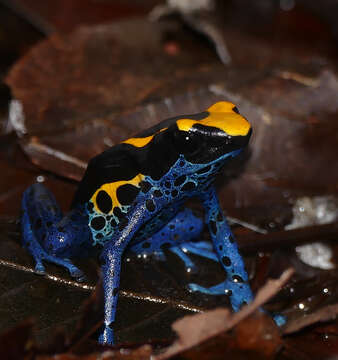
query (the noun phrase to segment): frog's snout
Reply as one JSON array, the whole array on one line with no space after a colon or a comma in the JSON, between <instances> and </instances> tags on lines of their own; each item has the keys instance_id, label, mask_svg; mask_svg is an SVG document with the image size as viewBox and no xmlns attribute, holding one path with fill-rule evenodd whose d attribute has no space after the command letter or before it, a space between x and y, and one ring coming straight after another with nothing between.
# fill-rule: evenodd
<instances>
[{"instance_id":1,"label":"frog's snout","mask_svg":"<svg viewBox=\"0 0 338 360\"><path fill-rule=\"evenodd\" d=\"M250 127L246 135L242 136L236 136L232 137L232 143L235 147L240 149L246 147L248 144L252 134L252 128Z\"/></svg>"}]
</instances>

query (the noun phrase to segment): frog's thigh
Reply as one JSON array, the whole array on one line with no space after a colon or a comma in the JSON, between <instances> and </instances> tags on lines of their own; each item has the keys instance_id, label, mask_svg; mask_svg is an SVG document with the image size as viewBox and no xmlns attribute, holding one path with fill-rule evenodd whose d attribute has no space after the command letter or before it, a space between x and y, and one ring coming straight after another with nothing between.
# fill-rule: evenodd
<instances>
[{"instance_id":1,"label":"frog's thigh","mask_svg":"<svg viewBox=\"0 0 338 360\"><path fill-rule=\"evenodd\" d=\"M45 187L41 183L37 183L32 185L26 189L23 195L22 204L22 211L27 214L29 218L29 222L36 237L40 240L44 233L47 225L56 223L60 221L63 215L60 208L57 203L52 193Z\"/></svg>"},{"instance_id":2,"label":"frog's thigh","mask_svg":"<svg viewBox=\"0 0 338 360\"><path fill-rule=\"evenodd\" d=\"M191 209L187 208L181 211L160 230L149 238L132 246L130 250L138 254L148 254L161 252L163 248L176 248L177 245L188 242L197 238L201 234L203 227L203 220L194 215Z\"/></svg>"},{"instance_id":3,"label":"frog's thigh","mask_svg":"<svg viewBox=\"0 0 338 360\"><path fill-rule=\"evenodd\" d=\"M37 183L32 185L24 192L22 202L22 215L21 222L23 243L32 255L36 263L35 270L44 274L45 270L42 260L47 261L64 267L69 271L71 275L79 279L83 276L82 272L73 265L70 261L59 258L48 253L47 249L43 246L49 233L51 228L62 219L62 213L52 193L41 184Z\"/></svg>"},{"instance_id":4,"label":"frog's thigh","mask_svg":"<svg viewBox=\"0 0 338 360\"><path fill-rule=\"evenodd\" d=\"M36 270L43 272L44 268L41 261L45 252L41 245L41 242L46 233L46 229L47 225L57 222L62 218L62 213L56 202L56 201L52 193L41 184L37 183L32 185L24 192L22 202L22 214L21 221L23 245L28 249L33 256L36 262Z\"/></svg>"}]
</instances>

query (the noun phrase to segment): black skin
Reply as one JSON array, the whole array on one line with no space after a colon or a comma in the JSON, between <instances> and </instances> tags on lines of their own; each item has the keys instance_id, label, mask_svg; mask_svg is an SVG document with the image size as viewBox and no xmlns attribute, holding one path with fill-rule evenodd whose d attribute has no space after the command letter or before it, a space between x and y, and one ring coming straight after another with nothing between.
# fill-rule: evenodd
<instances>
[{"instance_id":1,"label":"black skin","mask_svg":"<svg viewBox=\"0 0 338 360\"><path fill-rule=\"evenodd\" d=\"M245 136L229 136L219 129L199 124L195 124L189 132L179 130L177 126L176 121L181 117L175 117L164 121L145 131L134 136L137 137L146 137L155 134L153 140L143 147L135 147L131 144L123 143L114 146L93 158L90 162L73 200L72 207L75 207L88 201L95 192L102 184L131 179L140 173L150 176L155 180L160 179L172 166L177 160L180 154L184 154L186 159L192 163L208 163L216 159L221 155L242 148L246 146L250 138L252 130ZM183 116L189 118L196 120L201 120L209 115L208 111L194 115ZM158 130L168 127L163 131L158 133Z\"/></svg>"}]
</instances>

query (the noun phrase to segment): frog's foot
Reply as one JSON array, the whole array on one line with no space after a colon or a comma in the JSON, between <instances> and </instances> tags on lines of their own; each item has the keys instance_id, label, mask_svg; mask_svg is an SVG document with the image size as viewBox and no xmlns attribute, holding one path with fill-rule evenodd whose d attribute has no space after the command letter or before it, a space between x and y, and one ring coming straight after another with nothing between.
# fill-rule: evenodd
<instances>
[{"instance_id":1,"label":"frog's foot","mask_svg":"<svg viewBox=\"0 0 338 360\"><path fill-rule=\"evenodd\" d=\"M201 242L191 243L189 242L170 248L170 251L174 253L184 262L185 266L187 272L192 273L197 273L197 267L187 254L190 253L203 257L210 259L214 261L218 262L218 259L212 248L212 244L208 242L204 241L199 241Z\"/></svg>"},{"instance_id":2,"label":"frog's foot","mask_svg":"<svg viewBox=\"0 0 338 360\"><path fill-rule=\"evenodd\" d=\"M193 243L185 243L175 246L170 247L169 250L180 258L184 263L187 272L192 273L197 273L197 267L187 254L190 253L203 257L210 259L218 263L218 259L212 248L212 244L208 242L204 241ZM156 257L162 261L166 260L165 254L161 251L156 252Z\"/></svg>"},{"instance_id":3,"label":"frog's foot","mask_svg":"<svg viewBox=\"0 0 338 360\"><path fill-rule=\"evenodd\" d=\"M171 247L169 250L175 254L183 261L187 272L190 273L196 273L197 271L197 267L193 262L188 256L185 251L185 249L183 245L179 246Z\"/></svg>"},{"instance_id":4,"label":"frog's foot","mask_svg":"<svg viewBox=\"0 0 338 360\"><path fill-rule=\"evenodd\" d=\"M45 274L45 268L41 260L39 260L35 259L36 263L35 268L35 272L39 274Z\"/></svg>"},{"instance_id":5,"label":"frog's foot","mask_svg":"<svg viewBox=\"0 0 338 360\"><path fill-rule=\"evenodd\" d=\"M63 259L49 254L41 247L39 243L35 242L34 246L29 246L28 249L32 255L35 261L35 271L40 274L45 274L45 267L43 264L44 261L58 265L63 267L67 269L73 278L80 282L85 280L86 278L83 272L79 269L68 259Z\"/></svg>"},{"instance_id":6,"label":"frog's foot","mask_svg":"<svg viewBox=\"0 0 338 360\"><path fill-rule=\"evenodd\" d=\"M232 306L234 311L238 311L242 306L252 301L252 295L250 287L247 283L241 283L230 281L225 280L225 281L209 288L203 287L197 284L191 283L188 286L190 291L194 292L197 291L210 295L225 295L229 296L230 300Z\"/></svg>"},{"instance_id":7,"label":"frog's foot","mask_svg":"<svg viewBox=\"0 0 338 360\"><path fill-rule=\"evenodd\" d=\"M204 241L199 241L201 242L191 243L185 243L180 246L183 252L186 253L191 253L197 255L201 257L207 258L216 262L220 261L219 260L217 256L214 252L211 243Z\"/></svg>"},{"instance_id":8,"label":"frog's foot","mask_svg":"<svg viewBox=\"0 0 338 360\"><path fill-rule=\"evenodd\" d=\"M47 261L63 267L67 269L71 276L79 282L82 282L86 280L86 277L82 271L78 268L68 259L62 259L52 256L48 255L45 259Z\"/></svg>"}]
</instances>

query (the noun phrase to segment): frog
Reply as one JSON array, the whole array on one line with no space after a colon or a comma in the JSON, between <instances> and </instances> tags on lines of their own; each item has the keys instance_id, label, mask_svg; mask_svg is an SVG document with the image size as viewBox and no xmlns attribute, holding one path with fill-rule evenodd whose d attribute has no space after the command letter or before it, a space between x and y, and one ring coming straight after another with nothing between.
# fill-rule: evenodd
<instances>
[{"instance_id":1,"label":"frog","mask_svg":"<svg viewBox=\"0 0 338 360\"><path fill-rule=\"evenodd\" d=\"M170 250L183 261L187 271L197 270L189 255L193 254L220 262L226 274L226 279L220 283L206 288L194 283L188 285L189 291L215 295L226 295L229 299L233 310L238 311L253 298L244 262L220 204L214 181L229 161L241 153L248 143L252 133L251 125L234 104L227 101L219 101L202 112L169 118L113 146L91 159L74 195L70 211L64 215L52 193L41 183L32 184L23 194L21 223L23 244L34 258L36 272L44 274L46 263L53 263L64 268L78 281L85 280L84 274L73 262L76 257L92 256L94 249L99 249L104 297L104 324L98 340L103 344L114 344L114 323L118 298L122 257L127 252L138 254L156 254L165 260L164 249ZM186 201L192 198L199 199L204 210L204 220L186 206ZM211 242L198 240L206 224L209 231Z\"/></svg>"}]
</instances>

